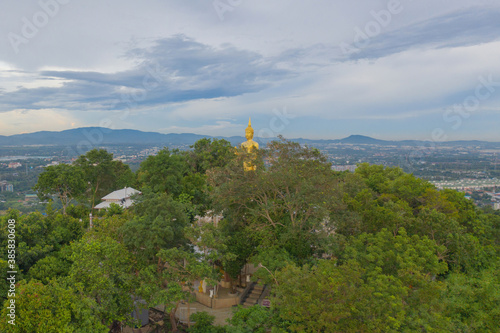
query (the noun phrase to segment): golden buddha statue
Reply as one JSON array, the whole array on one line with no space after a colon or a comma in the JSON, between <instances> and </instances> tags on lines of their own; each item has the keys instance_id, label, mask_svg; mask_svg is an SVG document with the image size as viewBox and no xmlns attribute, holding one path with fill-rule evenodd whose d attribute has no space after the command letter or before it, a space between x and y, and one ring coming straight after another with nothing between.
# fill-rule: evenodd
<instances>
[{"instance_id":1,"label":"golden buddha statue","mask_svg":"<svg viewBox=\"0 0 500 333\"><path fill-rule=\"evenodd\" d=\"M247 141L242 143L241 146L243 148L248 152L246 153L252 154L254 151L254 149L259 149L259 146L257 142L253 141L254 131L254 130L251 126L251 120L249 117L249 121L248 126L245 131L245 136L247 140ZM244 163L244 167L245 171L256 170L256 166L251 162L249 161L245 161Z\"/></svg>"}]
</instances>

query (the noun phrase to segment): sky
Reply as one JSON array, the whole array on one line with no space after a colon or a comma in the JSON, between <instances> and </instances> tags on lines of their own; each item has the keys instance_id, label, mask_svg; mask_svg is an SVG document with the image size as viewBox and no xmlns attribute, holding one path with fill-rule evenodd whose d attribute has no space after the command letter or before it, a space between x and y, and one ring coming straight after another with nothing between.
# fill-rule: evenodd
<instances>
[{"instance_id":1,"label":"sky","mask_svg":"<svg viewBox=\"0 0 500 333\"><path fill-rule=\"evenodd\" d=\"M106 0L2 0L0 7L0 135L62 130L91 126L169 133L192 133L216 136L243 135L250 116L257 137L274 137L280 134L288 138L337 139L355 134L384 139L414 139L436 141L479 139L500 142L500 3L496 0L321 0L309 1L287 0Z\"/></svg>"}]
</instances>

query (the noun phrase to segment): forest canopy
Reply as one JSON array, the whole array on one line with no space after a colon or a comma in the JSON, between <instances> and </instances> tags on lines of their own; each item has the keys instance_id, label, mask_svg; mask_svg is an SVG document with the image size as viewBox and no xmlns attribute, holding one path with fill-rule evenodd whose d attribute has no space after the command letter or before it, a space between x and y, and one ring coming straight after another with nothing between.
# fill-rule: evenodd
<instances>
[{"instance_id":1,"label":"forest canopy","mask_svg":"<svg viewBox=\"0 0 500 333\"><path fill-rule=\"evenodd\" d=\"M500 214L479 209L460 192L442 190L397 168L360 164L354 173L333 171L326 157L316 149L284 140L271 142L253 155L256 171L244 171L243 164L249 157L223 140L201 139L187 152L165 149L145 160L136 173L104 150L92 150L71 164L45 168L35 188L40 196L61 202L60 210L50 203L45 212L22 215L14 209L0 219L1 266L3 277L0 286L3 303L0 332L107 332L123 325L135 325L130 315L135 296L145 300L148 307L164 305L168 330L179 330L174 314L181 301L193 300L193 281L221 279L220 268L236 280L244 264L252 263L261 268L253 276L271 286L271 307L238 308L225 326L212 326L213 319L199 314L199 325L189 328L194 332L497 332L500 319ZM16 220L17 306L15 327L7 323L8 220ZM95 214L94 227L89 227L89 213L105 194L125 186L134 187L142 193L130 209L114 208ZM217 225L200 225L196 218L207 213L224 217Z\"/></svg>"}]
</instances>

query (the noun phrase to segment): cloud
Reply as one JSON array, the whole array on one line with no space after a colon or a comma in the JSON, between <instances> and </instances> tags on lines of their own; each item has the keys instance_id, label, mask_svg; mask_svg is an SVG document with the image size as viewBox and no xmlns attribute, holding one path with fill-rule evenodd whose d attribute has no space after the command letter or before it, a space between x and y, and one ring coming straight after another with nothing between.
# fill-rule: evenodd
<instances>
[{"instance_id":1,"label":"cloud","mask_svg":"<svg viewBox=\"0 0 500 333\"><path fill-rule=\"evenodd\" d=\"M75 116L68 112L62 110L40 109L41 110L32 111L23 110L8 112L2 114L2 120L0 123L0 132L3 135L12 135L12 134L36 132L42 129L50 131L59 131L74 127L74 124L79 125L81 124L73 118Z\"/></svg>"},{"instance_id":2,"label":"cloud","mask_svg":"<svg viewBox=\"0 0 500 333\"><path fill-rule=\"evenodd\" d=\"M178 35L158 40L152 47L131 49L125 54L126 58L139 64L130 70L113 73L104 73L92 71L43 71L39 73L39 79L58 80L64 83L59 87L20 88L14 91L1 93L0 110L5 111L20 109L60 108L75 110L119 110L127 108L139 108L195 100L237 96L265 89L293 75L291 69L278 69L276 59L267 59L258 53L240 49L227 45L217 48L198 42L183 35Z\"/></svg>"},{"instance_id":3,"label":"cloud","mask_svg":"<svg viewBox=\"0 0 500 333\"><path fill-rule=\"evenodd\" d=\"M497 8L489 8L473 7L449 13L401 27L395 30L386 32L372 38L361 39L359 52L351 55L350 59L355 59L378 58L405 51L414 48L444 48L468 46L495 41L500 38L500 10ZM355 42L352 46L356 48Z\"/></svg>"},{"instance_id":4,"label":"cloud","mask_svg":"<svg viewBox=\"0 0 500 333\"><path fill-rule=\"evenodd\" d=\"M500 48L500 8L497 0L421 0L417 1L401 0L403 10L358 53L349 58L341 53L338 43L352 41L355 27L363 28L373 19L372 12L388 9L389 0L330 1L298 2L287 0L267 1L261 0L243 1L220 20L212 1L118 0L83 2L72 1L61 7L59 13L15 54L7 38L0 38L0 122L12 124L23 131L54 129L55 124L43 120L43 116L65 119L56 126L99 126L109 120L114 128L133 128L149 131L191 131L242 135L238 124L245 124L250 114L257 127L268 128L276 116L272 110L285 108L296 117L286 129L288 137L304 136L331 137L331 131L345 131L344 136L354 133L396 133L417 136L442 118L442 110L474 93L479 77L493 75L494 81L500 81L500 69L497 58ZM41 8L38 2L5 1L0 4L1 34L6 37L9 32L22 33L23 18L31 19ZM487 133L472 117L490 119L486 110L499 110L499 90L488 100L483 102L477 113L468 119L472 127L462 126L463 131L478 134ZM482 126L494 127L494 121L483 121Z\"/></svg>"}]
</instances>

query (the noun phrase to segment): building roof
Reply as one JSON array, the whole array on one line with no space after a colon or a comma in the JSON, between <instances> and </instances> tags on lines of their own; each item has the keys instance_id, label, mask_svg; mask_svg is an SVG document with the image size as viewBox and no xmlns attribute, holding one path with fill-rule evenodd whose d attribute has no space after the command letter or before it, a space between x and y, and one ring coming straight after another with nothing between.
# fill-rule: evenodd
<instances>
[{"instance_id":1,"label":"building roof","mask_svg":"<svg viewBox=\"0 0 500 333\"><path fill-rule=\"evenodd\" d=\"M106 209L110 207L111 203L115 203L124 208L127 208L133 205L134 201L130 197L135 194L139 194L142 192L129 187L125 187L125 188L118 190L111 193L102 198L103 202L100 203L93 208L98 209Z\"/></svg>"},{"instance_id":2,"label":"building roof","mask_svg":"<svg viewBox=\"0 0 500 333\"><path fill-rule=\"evenodd\" d=\"M109 208L112 203L116 204L124 208L127 208L133 205L134 201L129 198L128 199L124 199L121 201L120 202L104 201L100 203L93 208L98 209L105 209Z\"/></svg>"},{"instance_id":3,"label":"building roof","mask_svg":"<svg viewBox=\"0 0 500 333\"><path fill-rule=\"evenodd\" d=\"M125 188L118 190L115 191L109 194L102 198L102 200L106 201L107 200L120 200L129 198L133 195L141 192L130 187L125 187Z\"/></svg>"}]
</instances>

